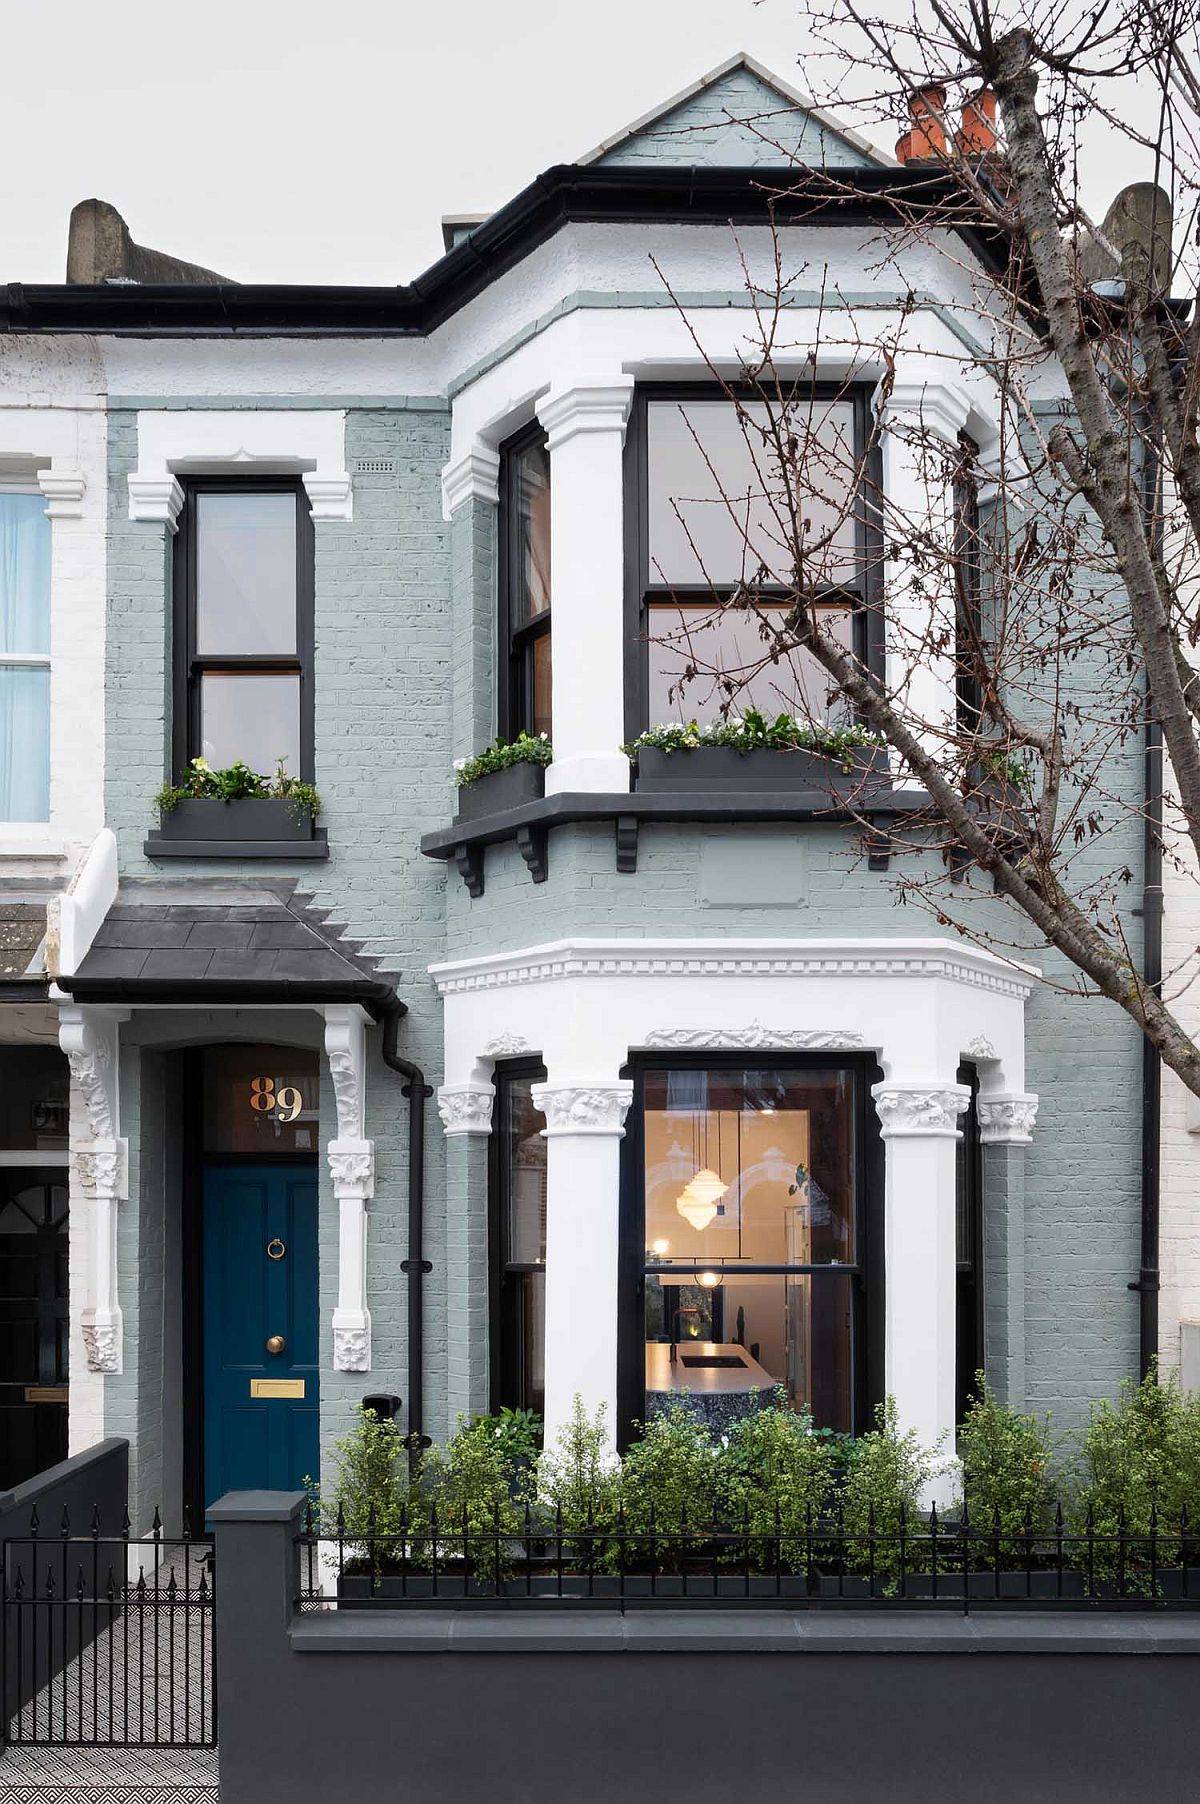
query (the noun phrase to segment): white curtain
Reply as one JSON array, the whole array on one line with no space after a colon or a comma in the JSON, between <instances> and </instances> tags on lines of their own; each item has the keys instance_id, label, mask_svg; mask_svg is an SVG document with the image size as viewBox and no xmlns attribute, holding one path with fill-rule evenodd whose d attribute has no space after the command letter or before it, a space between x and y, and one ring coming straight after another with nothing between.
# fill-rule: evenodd
<instances>
[{"instance_id":1,"label":"white curtain","mask_svg":"<svg viewBox=\"0 0 1200 1804\"><path fill-rule=\"evenodd\" d=\"M35 493L0 492L0 819L10 821L44 821L49 819L50 635L50 587L51 533L43 496ZM9 662L14 654L20 658L47 657L47 663Z\"/></svg>"}]
</instances>

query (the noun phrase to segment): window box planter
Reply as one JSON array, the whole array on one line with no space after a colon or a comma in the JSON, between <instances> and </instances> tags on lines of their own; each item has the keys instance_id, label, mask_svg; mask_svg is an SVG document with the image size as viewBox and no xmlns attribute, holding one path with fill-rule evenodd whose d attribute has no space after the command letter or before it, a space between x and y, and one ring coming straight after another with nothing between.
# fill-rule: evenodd
<instances>
[{"instance_id":1,"label":"window box planter","mask_svg":"<svg viewBox=\"0 0 1200 1804\"><path fill-rule=\"evenodd\" d=\"M186 798L161 816L158 827L147 839L145 850L151 857L251 857L324 858L329 854L325 832L315 827L311 814L299 813L290 799L275 797L246 797L227 802L212 798Z\"/></svg>"},{"instance_id":2,"label":"window box planter","mask_svg":"<svg viewBox=\"0 0 1200 1804\"><path fill-rule=\"evenodd\" d=\"M708 793L816 791L840 797L850 795L861 786L880 787L889 780L888 748L872 746L855 748L847 761L797 747L781 750L759 748L743 753L730 746L702 746L686 751L667 751L653 746L638 750L636 790L650 793L700 791Z\"/></svg>"},{"instance_id":3,"label":"window box planter","mask_svg":"<svg viewBox=\"0 0 1200 1804\"><path fill-rule=\"evenodd\" d=\"M458 788L456 820L460 822L476 820L484 816L508 811L543 798L545 791L545 766L530 762L519 762L500 770L494 771Z\"/></svg>"}]
</instances>

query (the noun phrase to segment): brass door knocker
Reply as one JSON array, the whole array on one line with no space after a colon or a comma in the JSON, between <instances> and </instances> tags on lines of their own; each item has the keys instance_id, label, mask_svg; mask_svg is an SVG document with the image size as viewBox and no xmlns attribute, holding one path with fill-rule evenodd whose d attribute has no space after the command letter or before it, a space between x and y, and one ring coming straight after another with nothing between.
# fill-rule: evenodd
<instances>
[{"instance_id":1,"label":"brass door knocker","mask_svg":"<svg viewBox=\"0 0 1200 1804\"><path fill-rule=\"evenodd\" d=\"M274 1237L267 1244L266 1251L268 1258L274 1261L282 1260L286 1252L285 1244L280 1238Z\"/></svg>"}]
</instances>

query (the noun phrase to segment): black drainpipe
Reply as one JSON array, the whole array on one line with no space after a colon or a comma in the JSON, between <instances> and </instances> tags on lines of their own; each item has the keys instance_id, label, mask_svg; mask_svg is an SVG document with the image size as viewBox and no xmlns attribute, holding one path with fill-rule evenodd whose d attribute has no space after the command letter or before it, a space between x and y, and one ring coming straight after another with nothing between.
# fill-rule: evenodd
<instances>
[{"instance_id":1,"label":"black drainpipe","mask_svg":"<svg viewBox=\"0 0 1200 1804\"><path fill-rule=\"evenodd\" d=\"M402 1092L409 1100L408 1257L401 1262L401 1270L407 1274L408 1360L408 1445L410 1461L431 1443L423 1431L423 1291L425 1274L433 1270L423 1253L425 1153L424 1134L425 1100L434 1094L419 1067L396 1052L400 1025L408 1009L398 998L384 1010L381 1053L385 1063L405 1079Z\"/></svg>"}]
</instances>

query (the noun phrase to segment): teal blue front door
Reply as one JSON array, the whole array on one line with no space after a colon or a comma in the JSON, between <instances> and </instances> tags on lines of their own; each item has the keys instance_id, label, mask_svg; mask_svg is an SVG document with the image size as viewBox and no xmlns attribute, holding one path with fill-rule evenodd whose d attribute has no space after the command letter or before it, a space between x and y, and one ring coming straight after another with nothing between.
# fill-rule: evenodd
<instances>
[{"instance_id":1,"label":"teal blue front door","mask_svg":"<svg viewBox=\"0 0 1200 1804\"><path fill-rule=\"evenodd\" d=\"M311 1166L249 1163L206 1166L203 1179L204 1509L230 1489L299 1489L318 1469L318 1273L316 1173Z\"/></svg>"}]
</instances>

